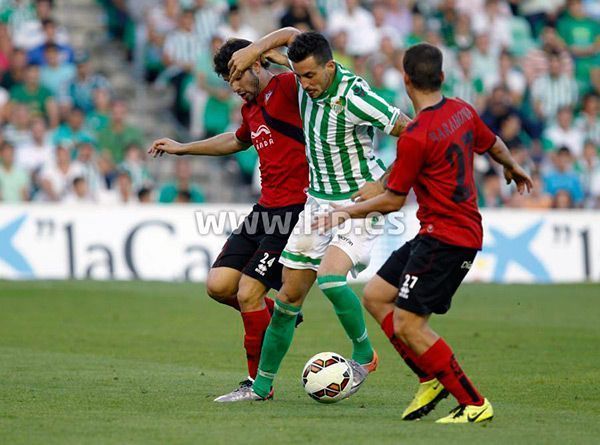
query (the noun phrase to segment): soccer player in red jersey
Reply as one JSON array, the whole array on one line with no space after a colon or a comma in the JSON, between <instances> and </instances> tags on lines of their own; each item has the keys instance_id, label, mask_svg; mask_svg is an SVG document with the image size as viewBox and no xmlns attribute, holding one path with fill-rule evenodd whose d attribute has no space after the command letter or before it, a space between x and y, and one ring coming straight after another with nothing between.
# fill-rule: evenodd
<instances>
[{"instance_id":1,"label":"soccer player in red jersey","mask_svg":"<svg viewBox=\"0 0 600 445\"><path fill-rule=\"evenodd\" d=\"M263 59L256 62L237 79L230 83L231 87L245 102L241 110L243 121L237 132L224 133L208 139L184 144L165 138L154 141L148 152L156 157L164 154L226 156L254 146L259 155L261 179L261 197L243 223L230 236L208 274L207 283L208 294L217 301L235 308L241 312L245 332L244 337L249 376L235 391L214 400L234 399L240 388L251 386L257 372L263 338L270 321L274 302L266 296L269 288L280 289L283 269L279 257L304 207L308 182L308 170L301 119L295 94L296 82L293 72L275 75L266 69L269 62ZM229 62L232 54L252 43L242 39L230 39L214 55L215 72L229 82ZM273 60L277 61L277 55L272 53Z\"/></svg>"},{"instance_id":2,"label":"soccer player in red jersey","mask_svg":"<svg viewBox=\"0 0 600 445\"><path fill-rule=\"evenodd\" d=\"M418 376L421 383L415 398L402 416L406 420L417 419L430 412L440 400L451 393L460 405L438 423L466 423L490 420L493 416L493 408L489 401L480 394L459 365L451 348L429 325L430 314L444 314L449 310L452 296L468 272L477 253L482 247L482 225L476 199L476 189L473 177L473 155L486 153L503 166L507 183L514 181L519 192L530 191L532 184L530 177L512 158L504 142L488 129L472 106L462 100L443 97L440 91L444 76L442 69L442 53L433 45L422 43L407 49L403 61L405 86L418 114L398 141L396 159L384 192L363 202L337 209L318 217L313 226L325 229L340 224L349 218L363 218L373 212L390 213L402 207L411 188L415 191L419 207L417 214L421 227L417 236L394 252L364 289L364 306L380 324L386 335L405 361Z\"/></svg>"}]
</instances>

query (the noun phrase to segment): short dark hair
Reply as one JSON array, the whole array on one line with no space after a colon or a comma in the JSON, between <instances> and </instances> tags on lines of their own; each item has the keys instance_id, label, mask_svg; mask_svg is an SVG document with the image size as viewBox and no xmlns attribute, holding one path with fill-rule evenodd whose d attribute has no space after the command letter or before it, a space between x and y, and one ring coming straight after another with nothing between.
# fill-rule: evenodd
<instances>
[{"instance_id":1,"label":"short dark hair","mask_svg":"<svg viewBox=\"0 0 600 445\"><path fill-rule=\"evenodd\" d=\"M214 56L213 61L215 71L220 77L225 78L229 77L230 70L228 66L232 56L235 52L250 45L253 42L243 39L239 39L233 38L226 41L219 49ZM263 68L268 68L270 64L266 61L261 63Z\"/></svg>"},{"instance_id":2,"label":"short dark hair","mask_svg":"<svg viewBox=\"0 0 600 445\"><path fill-rule=\"evenodd\" d=\"M288 58L295 63L300 62L311 56L313 56L316 62L323 65L333 59L332 49L327 39L321 34L317 32L312 31L308 32L305 32L298 35L288 49Z\"/></svg>"},{"instance_id":3,"label":"short dark hair","mask_svg":"<svg viewBox=\"0 0 600 445\"><path fill-rule=\"evenodd\" d=\"M442 72L443 56L440 50L436 46L426 43L419 43L409 48L405 53L403 61L403 67L412 84L419 90L428 91L436 91L440 90L442 83Z\"/></svg>"}]
</instances>

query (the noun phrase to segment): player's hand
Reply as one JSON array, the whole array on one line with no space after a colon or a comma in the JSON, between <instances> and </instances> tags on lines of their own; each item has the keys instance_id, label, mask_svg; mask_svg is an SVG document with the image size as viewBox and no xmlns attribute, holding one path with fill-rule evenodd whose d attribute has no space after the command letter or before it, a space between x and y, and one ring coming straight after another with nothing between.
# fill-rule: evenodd
<instances>
[{"instance_id":1,"label":"player's hand","mask_svg":"<svg viewBox=\"0 0 600 445\"><path fill-rule=\"evenodd\" d=\"M313 217L313 221L311 226L312 230L316 230L320 233L324 233L344 223L350 216L344 209L344 207L335 204L331 204L332 210L316 213Z\"/></svg>"},{"instance_id":2,"label":"player's hand","mask_svg":"<svg viewBox=\"0 0 600 445\"><path fill-rule=\"evenodd\" d=\"M290 67L288 57L283 54L276 49L272 49L261 55L261 61L268 61L278 65L285 66L289 68Z\"/></svg>"},{"instance_id":3,"label":"player's hand","mask_svg":"<svg viewBox=\"0 0 600 445\"><path fill-rule=\"evenodd\" d=\"M379 180L374 182L367 182L356 192L350 197L354 202L358 202L365 201L378 195L384 193L385 189L383 185Z\"/></svg>"},{"instance_id":4,"label":"player's hand","mask_svg":"<svg viewBox=\"0 0 600 445\"><path fill-rule=\"evenodd\" d=\"M511 168L504 167L504 175L507 184L510 184L512 180L516 183L518 192L522 194L526 191L529 193L533 187L533 183L531 177L526 173L522 167L516 164Z\"/></svg>"},{"instance_id":5,"label":"player's hand","mask_svg":"<svg viewBox=\"0 0 600 445\"><path fill-rule=\"evenodd\" d=\"M232 55L228 65L230 72L229 81L235 80L241 77L246 69L253 65L252 64L258 60L261 55L253 44L248 46L237 51Z\"/></svg>"},{"instance_id":6,"label":"player's hand","mask_svg":"<svg viewBox=\"0 0 600 445\"><path fill-rule=\"evenodd\" d=\"M148 152L151 156L155 158L161 156L165 153L179 155L182 151L182 144L178 142L168 138L162 138L154 141L148 150Z\"/></svg>"}]
</instances>

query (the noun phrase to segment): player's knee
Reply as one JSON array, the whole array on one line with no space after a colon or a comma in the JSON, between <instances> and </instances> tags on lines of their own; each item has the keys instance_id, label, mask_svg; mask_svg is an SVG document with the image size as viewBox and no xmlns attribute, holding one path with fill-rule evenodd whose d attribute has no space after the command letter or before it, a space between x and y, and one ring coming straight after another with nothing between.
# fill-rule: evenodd
<instances>
[{"instance_id":1,"label":"player's knee","mask_svg":"<svg viewBox=\"0 0 600 445\"><path fill-rule=\"evenodd\" d=\"M241 307L245 307L245 306L257 304L260 300L262 296L262 292L256 290L248 286L241 286L237 293L237 299Z\"/></svg>"},{"instance_id":2,"label":"player's knee","mask_svg":"<svg viewBox=\"0 0 600 445\"><path fill-rule=\"evenodd\" d=\"M292 287L293 286L288 286L284 283L282 287L277 295L277 299L278 299L284 303L289 304L295 305L302 301L304 296L302 290Z\"/></svg>"},{"instance_id":3,"label":"player's knee","mask_svg":"<svg viewBox=\"0 0 600 445\"><path fill-rule=\"evenodd\" d=\"M233 284L223 279L218 273L214 273L210 271L207 280L207 292L209 296L213 299L217 301L221 301L226 300L230 298L236 294L237 290L237 283Z\"/></svg>"}]
</instances>

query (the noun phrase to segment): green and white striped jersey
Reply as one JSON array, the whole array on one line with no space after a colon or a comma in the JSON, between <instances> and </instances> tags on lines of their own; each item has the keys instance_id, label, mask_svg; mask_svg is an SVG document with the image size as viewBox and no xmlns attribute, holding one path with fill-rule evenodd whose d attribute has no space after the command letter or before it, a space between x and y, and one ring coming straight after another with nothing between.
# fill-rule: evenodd
<instances>
[{"instance_id":1,"label":"green and white striped jersey","mask_svg":"<svg viewBox=\"0 0 600 445\"><path fill-rule=\"evenodd\" d=\"M386 166L375 156L373 147L374 127L390 134L400 114L400 110L392 106L372 91L366 81L337 64L336 75L330 87L318 99L312 99L298 83L298 97L303 125L310 178L309 193L314 196L327 199L346 199L361 187L365 182L378 179L384 172Z\"/></svg>"}]
</instances>

